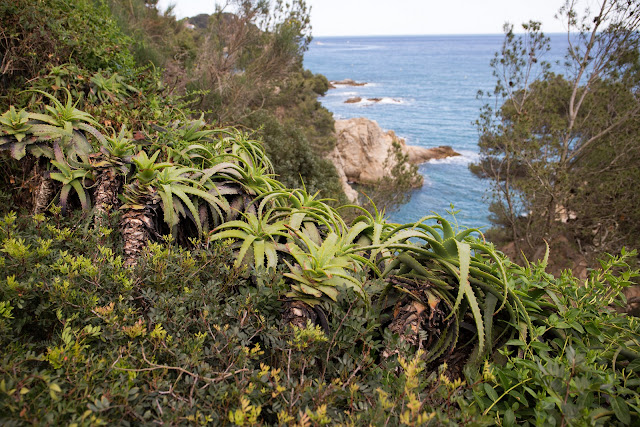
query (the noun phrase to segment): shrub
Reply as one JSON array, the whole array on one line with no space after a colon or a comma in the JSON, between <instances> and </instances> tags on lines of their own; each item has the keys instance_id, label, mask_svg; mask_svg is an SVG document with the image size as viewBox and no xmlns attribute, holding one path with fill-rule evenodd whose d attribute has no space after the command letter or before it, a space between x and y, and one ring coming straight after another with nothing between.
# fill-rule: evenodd
<instances>
[{"instance_id":1,"label":"shrub","mask_svg":"<svg viewBox=\"0 0 640 427\"><path fill-rule=\"evenodd\" d=\"M7 0L0 3L0 19L3 29L0 39L4 52L1 59L0 88L3 92L13 87L18 86L55 66L72 61L86 69L95 71L108 68L117 71L133 66L133 58L127 48L129 42L112 19L108 9L102 3L89 0L57 0L35 1ZM0 99L0 106L3 111L9 103L3 95Z\"/></svg>"}]
</instances>

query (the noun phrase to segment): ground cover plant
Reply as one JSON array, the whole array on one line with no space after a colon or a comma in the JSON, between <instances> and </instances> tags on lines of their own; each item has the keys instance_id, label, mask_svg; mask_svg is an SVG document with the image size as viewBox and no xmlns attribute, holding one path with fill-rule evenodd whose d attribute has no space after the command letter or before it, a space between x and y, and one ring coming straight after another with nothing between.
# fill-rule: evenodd
<instances>
[{"instance_id":1,"label":"ground cover plant","mask_svg":"<svg viewBox=\"0 0 640 427\"><path fill-rule=\"evenodd\" d=\"M75 63L52 66L13 95L0 117L0 420L6 425L37 424L100 425L104 424L319 425L631 425L640 422L640 321L615 310L626 303L622 292L639 273L628 266L637 255L634 250L606 256L583 283L569 273L556 277L545 273L549 252L540 263L519 265L508 259L475 229L459 229L453 219L433 213L410 225L389 223L382 212L347 205L342 211L316 193L280 183L263 144L246 131L211 123L164 90L159 73L147 68L89 70ZM359 212L348 220L340 213Z\"/></svg>"}]
</instances>

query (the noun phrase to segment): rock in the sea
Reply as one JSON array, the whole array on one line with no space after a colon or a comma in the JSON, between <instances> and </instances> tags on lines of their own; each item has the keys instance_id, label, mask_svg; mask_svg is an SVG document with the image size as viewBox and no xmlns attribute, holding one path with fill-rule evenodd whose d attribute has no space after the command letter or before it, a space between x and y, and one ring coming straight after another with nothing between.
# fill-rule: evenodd
<instances>
[{"instance_id":1,"label":"rock in the sea","mask_svg":"<svg viewBox=\"0 0 640 427\"><path fill-rule=\"evenodd\" d=\"M449 146L441 146L428 148L404 145L404 153L408 155L409 163L418 164L433 160L456 156L460 156L460 154L455 151Z\"/></svg>"},{"instance_id":2,"label":"rock in the sea","mask_svg":"<svg viewBox=\"0 0 640 427\"><path fill-rule=\"evenodd\" d=\"M345 103L358 103L362 101L362 98L360 97L351 97L346 100Z\"/></svg>"},{"instance_id":3,"label":"rock in the sea","mask_svg":"<svg viewBox=\"0 0 640 427\"><path fill-rule=\"evenodd\" d=\"M445 146L433 148L425 148L406 145L404 139L397 137L393 131L384 132L376 122L365 118L357 118L344 120L336 120L335 126L337 141L336 146L328 157L334 164L342 181L345 192L352 201L357 200L357 194L348 183L372 184L389 175L396 162L393 152L394 141L398 143L403 153L407 155L410 162L416 164L425 162L432 159L439 159L459 155L451 147ZM421 186L423 182L417 182L416 186Z\"/></svg>"},{"instance_id":4,"label":"rock in the sea","mask_svg":"<svg viewBox=\"0 0 640 427\"><path fill-rule=\"evenodd\" d=\"M343 79L345 80L334 81L330 81L330 85L334 86L338 85L353 86L363 86L367 84L364 82L357 82L351 79Z\"/></svg>"}]
</instances>

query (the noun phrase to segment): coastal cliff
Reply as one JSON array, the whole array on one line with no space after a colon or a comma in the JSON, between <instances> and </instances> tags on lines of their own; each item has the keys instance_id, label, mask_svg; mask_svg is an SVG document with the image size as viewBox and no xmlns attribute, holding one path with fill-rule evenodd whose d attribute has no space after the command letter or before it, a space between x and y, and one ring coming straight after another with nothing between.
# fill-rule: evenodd
<instances>
[{"instance_id":1,"label":"coastal cliff","mask_svg":"<svg viewBox=\"0 0 640 427\"><path fill-rule=\"evenodd\" d=\"M335 166L342 183L343 190L349 199L353 201L357 200L357 193L349 183L368 184L373 184L390 174L397 161L393 153L394 142L398 144L402 154L406 156L409 162L415 164L423 163L433 159L438 159L460 155L448 146L426 148L407 145L404 139L400 138L392 131L384 131L375 121L364 118L355 118L335 121L335 131L337 142L335 148L327 157ZM414 184L418 187L422 186L422 179Z\"/></svg>"}]
</instances>

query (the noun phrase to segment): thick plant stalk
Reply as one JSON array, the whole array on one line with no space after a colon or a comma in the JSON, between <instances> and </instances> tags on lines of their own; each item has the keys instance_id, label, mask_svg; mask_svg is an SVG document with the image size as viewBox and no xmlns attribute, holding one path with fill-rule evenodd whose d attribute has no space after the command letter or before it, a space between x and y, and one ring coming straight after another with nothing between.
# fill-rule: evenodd
<instances>
[{"instance_id":1,"label":"thick plant stalk","mask_svg":"<svg viewBox=\"0 0 640 427\"><path fill-rule=\"evenodd\" d=\"M125 267L134 267L141 252L146 245L150 235L149 231L153 226L152 221L148 213L147 209L129 209L122 217L121 224L121 228L124 241L124 246L123 250L125 255L125 259L124 263Z\"/></svg>"},{"instance_id":2,"label":"thick plant stalk","mask_svg":"<svg viewBox=\"0 0 640 427\"><path fill-rule=\"evenodd\" d=\"M405 301L398 303L394 309L392 322L387 326L391 331L398 334L400 340L408 343L417 349L423 348L421 343L419 333L421 324L426 318L427 310L424 304L417 301L404 299ZM392 350L385 348L382 353L382 357L386 359L394 355L399 353L398 350Z\"/></svg>"},{"instance_id":3,"label":"thick plant stalk","mask_svg":"<svg viewBox=\"0 0 640 427\"><path fill-rule=\"evenodd\" d=\"M101 173L98 179L98 184L94 194L95 200L95 220L94 225L97 230L103 224L110 206L115 209L118 205L118 200L117 195L121 185L121 181L117 173L112 168L108 168Z\"/></svg>"},{"instance_id":4,"label":"thick plant stalk","mask_svg":"<svg viewBox=\"0 0 640 427\"><path fill-rule=\"evenodd\" d=\"M422 321L427 317L427 313L425 305L417 301L411 300L407 303L399 306L394 311L394 317L389 327L390 331L397 333L400 337L400 341L405 341L414 346L418 347L420 344L419 332Z\"/></svg>"},{"instance_id":5,"label":"thick plant stalk","mask_svg":"<svg viewBox=\"0 0 640 427\"><path fill-rule=\"evenodd\" d=\"M53 197L54 191L54 185L53 181L49 178L40 177L40 182L38 186L34 195L33 212L35 214L39 214L44 212L49 204Z\"/></svg>"},{"instance_id":6,"label":"thick plant stalk","mask_svg":"<svg viewBox=\"0 0 640 427\"><path fill-rule=\"evenodd\" d=\"M305 303L300 301L290 301L285 304L283 318L287 323L300 328L306 328L309 319L313 324L317 324L318 316L312 307Z\"/></svg>"}]
</instances>

